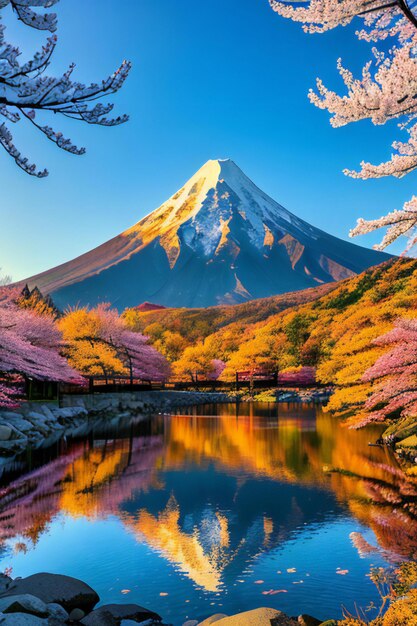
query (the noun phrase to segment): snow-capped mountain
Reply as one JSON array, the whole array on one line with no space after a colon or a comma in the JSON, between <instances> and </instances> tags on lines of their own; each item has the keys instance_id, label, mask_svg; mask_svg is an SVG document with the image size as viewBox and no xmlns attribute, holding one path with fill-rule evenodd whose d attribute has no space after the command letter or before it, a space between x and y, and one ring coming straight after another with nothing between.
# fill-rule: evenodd
<instances>
[{"instance_id":1,"label":"snow-capped mountain","mask_svg":"<svg viewBox=\"0 0 417 626\"><path fill-rule=\"evenodd\" d=\"M388 255L358 246L329 235L295 216L260 190L231 160L211 160L206 163L186 184L165 203L128 230L86 254L27 280L30 289L36 286L43 292L51 294L57 305L94 304L101 301L109 302L121 309L147 301L172 307L193 307L238 302L302 289L345 278L388 259Z\"/></svg>"}]
</instances>

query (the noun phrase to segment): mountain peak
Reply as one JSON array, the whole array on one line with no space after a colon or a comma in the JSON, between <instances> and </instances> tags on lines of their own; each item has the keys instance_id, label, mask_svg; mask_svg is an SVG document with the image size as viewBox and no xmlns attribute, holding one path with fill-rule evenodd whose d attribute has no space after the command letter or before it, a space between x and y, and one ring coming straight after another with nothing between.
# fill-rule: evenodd
<instances>
[{"instance_id":1,"label":"mountain peak","mask_svg":"<svg viewBox=\"0 0 417 626\"><path fill-rule=\"evenodd\" d=\"M106 243L76 259L28 280L29 287L38 285L44 293L54 293L54 299L61 308L76 303L91 305L101 301L108 301L121 309L146 301L165 306L206 306L224 303L233 303L297 290L345 278L388 259L388 255L363 248L331 236L300 219L259 189L231 159L214 159L208 161L167 201L128 230Z\"/></svg>"}]
</instances>

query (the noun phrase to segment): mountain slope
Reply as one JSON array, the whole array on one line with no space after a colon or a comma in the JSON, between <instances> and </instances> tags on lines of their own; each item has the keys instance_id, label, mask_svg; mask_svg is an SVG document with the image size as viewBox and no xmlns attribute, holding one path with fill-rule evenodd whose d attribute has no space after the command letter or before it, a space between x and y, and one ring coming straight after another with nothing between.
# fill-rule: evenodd
<instances>
[{"instance_id":1,"label":"mountain slope","mask_svg":"<svg viewBox=\"0 0 417 626\"><path fill-rule=\"evenodd\" d=\"M43 293L53 294L54 300L60 308L78 303L93 305L101 301L109 301L120 310L147 301L167 306L193 307L237 303L310 287L346 278L390 258L386 254L360 247L327 234L296 217L264 193L230 160L208 162L169 200L130 229L95 249L67 263L26 280L31 289L36 285Z\"/></svg>"}]
</instances>

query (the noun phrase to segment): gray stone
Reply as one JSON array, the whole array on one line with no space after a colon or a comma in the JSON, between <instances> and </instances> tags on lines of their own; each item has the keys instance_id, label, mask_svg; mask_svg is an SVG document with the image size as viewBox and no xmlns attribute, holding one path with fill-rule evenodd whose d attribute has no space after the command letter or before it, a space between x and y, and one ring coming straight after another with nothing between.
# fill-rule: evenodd
<instances>
[{"instance_id":1,"label":"gray stone","mask_svg":"<svg viewBox=\"0 0 417 626\"><path fill-rule=\"evenodd\" d=\"M1 411L0 414L0 419L5 421L7 422L11 420L13 421L19 417L21 417L21 414L17 412L11 411Z\"/></svg>"},{"instance_id":2,"label":"gray stone","mask_svg":"<svg viewBox=\"0 0 417 626\"><path fill-rule=\"evenodd\" d=\"M42 405L41 408L42 412L47 419L51 421L56 421L56 416L52 411L47 405Z\"/></svg>"},{"instance_id":3,"label":"gray stone","mask_svg":"<svg viewBox=\"0 0 417 626\"><path fill-rule=\"evenodd\" d=\"M39 413L34 411L30 411L27 415L27 419L28 418L36 422L43 423L46 421L46 418L44 414L43 413Z\"/></svg>"},{"instance_id":4,"label":"gray stone","mask_svg":"<svg viewBox=\"0 0 417 626\"><path fill-rule=\"evenodd\" d=\"M105 626L120 626L122 620L130 619L137 623L143 622L147 620L151 620L161 621L161 617L157 614L145 608L135 604L108 604L100 607L85 617L81 622L84 626L98 626L102 624Z\"/></svg>"},{"instance_id":5,"label":"gray stone","mask_svg":"<svg viewBox=\"0 0 417 626\"><path fill-rule=\"evenodd\" d=\"M182 625L185 626L198 626L198 621L196 620L188 620Z\"/></svg>"},{"instance_id":6,"label":"gray stone","mask_svg":"<svg viewBox=\"0 0 417 626\"><path fill-rule=\"evenodd\" d=\"M75 608L79 608L83 610L87 613L92 610L99 600L97 593L88 585L82 581L71 577L56 574L40 573L21 579L15 579L6 591L0 597L7 597L13 595L24 594L28 593L34 595L42 600L46 603L57 603L64 607L65 610L70 611Z\"/></svg>"},{"instance_id":7,"label":"gray stone","mask_svg":"<svg viewBox=\"0 0 417 626\"><path fill-rule=\"evenodd\" d=\"M48 610L46 605L43 601L31 594L19 594L21 595L16 595L0 598L0 612L7 613L27 613L41 617L46 617L48 614Z\"/></svg>"},{"instance_id":8,"label":"gray stone","mask_svg":"<svg viewBox=\"0 0 417 626\"><path fill-rule=\"evenodd\" d=\"M12 613L10 614L5 614L0 616L0 626L48 626L48 621L44 619L25 613Z\"/></svg>"},{"instance_id":9,"label":"gray stone","mask_svg":"<svg viewBox=\"0 0 417 626\"><path fill-rule=\"evenodd\" d=\"M33 429L33 424L29 421L26 420L22 418L19 418L13 422L13 426L22 433L25 433Z\"/></svg>"},{"instance_id":10,"label":"gray stone","mask_svg":"<svg viewBox=\"0 0 417 626\"><path fill-rule=\"evenodd\" d=\"M200 622L199 626L210 626L216 622L217 622L222 619L228 617L226 614L219 613L213 615L206 619L202 622Z\"/></svg>"},{"instance_id":11,"label":"gray stone","mask_svg":"<svg viewBox=\"0 0 417 626\"><path fill-rule=\"evenodd\" d=\"M297 622L280 611L269 608L259 608L254 610L248 611L232 616L224 618L216 622L216 626L297 626Z\"/></svg>"},{"instance_id":12,"label":"gray stone","mask_svg":"<svg viewBox=\"0 0 417 626\"><path fill-rule=\"evenodd\" d=\"M0 424L0 441L7 441L11 439L13 431L13 429L9 426L5 424Z\"/></svg>"},{"instance_id":13,"label":"gray stone","mask_svg":"<svg viewBox=\"0 0 417 626\"><path fill-rule=\"evenodd\" d=\"M117 626L118 623L116 619L110 612L103 610L97 609L91 613L81 620L80 624L87 626ZM133 622L136 624L138 622Z\"/></svg>"},{"instance_id":14,"label":"gray stone","mask_svg":"<svg viewBox=\"0 0 417 626\"><path fill-rule=\"evenodd\" d=\"M79 621L85 617L85 612L82 610L78 608L73 608L69 614L69 619L73 621Z\"/></svg>"},{"instance_id":15,"label":"gray stone","mask_svg":"<svg viewBox=\"0 0 417 626\"><path fill-rule=\"evenodd\" d=\"M47 605L48 613L50 617L56 618L62 621L66 621L68 618L68 612L60 605L56 603L48 603Z\"/></svg>"}]
</instances>

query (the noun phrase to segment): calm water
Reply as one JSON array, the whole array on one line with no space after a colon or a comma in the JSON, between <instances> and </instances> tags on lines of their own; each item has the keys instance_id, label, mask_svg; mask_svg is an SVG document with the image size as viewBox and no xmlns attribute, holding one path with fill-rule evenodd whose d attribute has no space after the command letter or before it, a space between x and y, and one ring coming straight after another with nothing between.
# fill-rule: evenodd
<instances>
[{"instance_id":1,"label":"calm water","mask_svg":"<svg viewBox=\"0 0 417 626\"><path fill-rule=\"evenodd\" d=\"M409 512L415 508L417 491L398 468L389 451L367 445L378 437L380 429L350 432L316 406L244 404L237 415L235 405L209 406L193 410L190 415L154 418L118 431L96 432L83 440L62 442L32 458L24 458L3 476L0 494L0 569L12 568L12 576L25 576L41 570L80 576L98 591L103 602L133 601L159 611L165 620L179 626L188 618L202 618L217 611L232 613L263 605L279 608L291 614L307 612L322 618L341 615L341 607L367 606L378 598L368 576L370 567L417 557L417 519ZM340 473L326 473L325 468L338 468Z\"/></svg>"}]
</instances>

